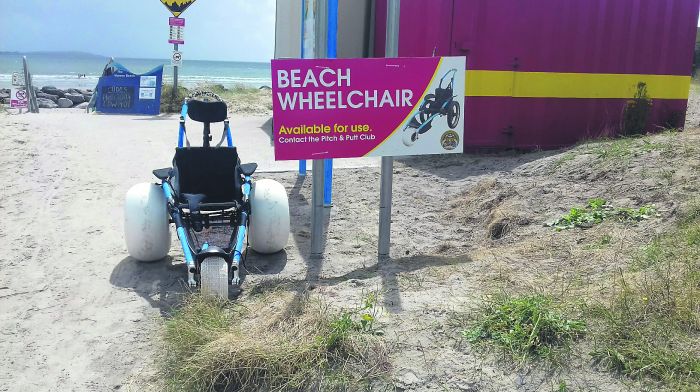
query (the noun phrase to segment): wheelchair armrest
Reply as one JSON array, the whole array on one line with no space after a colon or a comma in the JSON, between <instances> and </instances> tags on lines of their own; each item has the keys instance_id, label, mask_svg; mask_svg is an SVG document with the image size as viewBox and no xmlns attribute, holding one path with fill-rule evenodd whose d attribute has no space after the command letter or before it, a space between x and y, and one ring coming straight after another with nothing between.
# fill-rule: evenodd
<instances>
[{"instance_id":1,"label":"wheelchair armrest","mask_svg":"<svg viewBox=\"0 0 700 392\"><path fill-rule=\"evenodd\" d=\"M258 166L257 163L245 163L247 164L243 164L239 165L241 173L245 176L249 176L253 174L256 170Z\"/></svg>"},{"instance_id":2,"label":"wheelchair armrest","mask_svg":"<svg viewBox=\"0 0 700 392\"><path fill-rule=\"evenodd\" d=\"M170 166L169 168L156 169L151 172L156 176L156 177L162 181L165 181L171 177L172 177L173 171L173 170Z\"/></svg>"}]
</instances>

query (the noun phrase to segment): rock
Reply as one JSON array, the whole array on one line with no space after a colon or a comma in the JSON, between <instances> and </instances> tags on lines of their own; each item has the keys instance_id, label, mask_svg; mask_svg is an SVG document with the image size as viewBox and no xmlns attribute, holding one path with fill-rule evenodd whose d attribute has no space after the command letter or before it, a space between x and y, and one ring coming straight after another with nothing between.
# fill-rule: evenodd
<instances>
[{"instance_id":1,"label":"rock","mask_svg":"<svg viewBox=\"0 0 700 392\"><path fill-rule=\"evenodd\" d=\"M57 102L57 101L59 97L56 95L48 94L43 92L39 92L35 95L37 95L37 98L43 98L48 99L54 102L54 103Z\"/></svg>"},{"instance_id":2,"label":"rock","mask_svg":"<svg viewBox=\"0 0 700 392\"><path fill-rule=\"evenodd\" d=\"M407 371L407 372L399 376L394 378L394 386L403 389L407 389L411 386L422 383L422 380L417 377L416 374L411 371Z\"/></svg>"},{"instance_id":3,"label":"rock","mask_svg":"<svg viewBox=\"0 0 700 392\"><path fill-rule=\"evenodd\" d=\"M92 95L92 94L91 90L81 89L76 89L75 91L80 94L83 95Z\"/></svg>"},{"instance_id":4,"label":"rock","mask_svg":"<svg viewBox=\"0 0 700 392\"><path fill-rule=\"evenodd\" d=\"M85 99L82 94L66 93L65 96L65 98L70 100L71 101L75 104L77 104L81 103L85 101Z\"/></svg>"},{"instance_id":5,"label":"rock","mask_svg":"<svg viewBox=\"0 0 700 392\"><path fill-rule=\"evenodd\" d=\"M84 109L88 107L88 102L82 102L84 103L77 104L75 107L75 108Z\"/></svg>"},{"instance_id":6,"label":"rock","mask_svg":"<svg viewBox=\"0 0 700 392\"><path fill-rule=\"evenodd\" d=\"M59 97L63 97L66 95L63 91L52 86L46 86L42 87L41 91L47 94L56 95Z\"/></svg>"},{"instance_id":7,"label":"rock","mask_svg":"<svg viewBox=\"0 0 700 392\"><path fill-rule=\"evenodd\" d=\"M271 87L264 85L262 86L261 87L260 85L259 90L271 90Z\"/></svg>"},{"instance_id":8,"label":"rock","mask_svg":"<svg viewBox=\"0 0 700 392\"><path fill-rule=\"evenodd\" d=\"M59 107L58 106L58 105L51 100L46 98L37 98L37 103L40 109L41 108L50 108L50 109Z\"/></svg>"},{"instance_id":9,"label":"rock","mask_svg":"<svg viewBox=\"0 0 700 392\"><path fill-rule=\"evenodd\" d=\"M69 99L65 98L59 98L57 102L58 106L62 108L69 108L73 106L73 102Z\"/></svg>"}]
</instances>

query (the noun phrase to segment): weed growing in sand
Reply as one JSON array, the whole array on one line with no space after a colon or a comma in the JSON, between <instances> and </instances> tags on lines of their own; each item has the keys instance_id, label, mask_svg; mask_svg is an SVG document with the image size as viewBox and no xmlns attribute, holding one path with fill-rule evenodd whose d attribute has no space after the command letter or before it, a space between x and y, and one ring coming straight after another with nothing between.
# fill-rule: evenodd
<instances>
[{"instance_id":1,"label":"weed growing in sand","mask_svg":"<svg viewBox=\"0 0 700 392\"><path fill-rule=\"evenodd\" d=\"M288 292L279 291L246 299L244 304L221 302L195 295L166 322L164 337L165 347L163 373L168 391L260 391L347 390L349 386L358 387L383 377L389 370L387 350L379 337L374 334L375 302L367 299L359 312L339 312L314 300Z\"/></svg>"},{"instance_id":2,"label":"weed growing in sand","mask_svg":"<svg viewBox=\"0 0 700 392\"><path fill-rule=\"evenodd\" d=\"M472 343L488 343L501 348L515 360L521 363L530 358L537 358L549 360L554 360L559 352L568 350L570 342L582 336L586 330L586 324L580 320L568 318L555 308L550 298L542 295L532 295L520 297L511 297L504 295L499 295L484 308L477 323L461 333Z\"/></svg>"},{"instance_id":3,"label":"weed growing in sand","mask_svg":"<svg viewBox=\"0 0 700 392\"><path fill-rule=\"evenodd\" d=\"M340 342L344 341L352 332L357 332L373 334L377 334L374 325L378 315L379 309L377 306L378 292L370 292L364 296L362 304L358 309L352 310L344 310L330 319L330 334L323 336L324 344L328 347L334 347Z\"/></svg>"},{"instance_id":4,"label":"weed growing in sand","mask_svg":"<svg viewBox=\"0 0 700 392\"><path fill-rule=\"evenodd\" d=\"M558 231L579 227L584 228L588 228L600 223L607 219L614 218L620 221L634 221L636 222L647 219L654 215L655 209L651 206L643 206L638 209L626 208L617 208L607 203L606 199L596 198L588 201L586 207L575 207L571 209L569 213L565 215L553 222L547 225L553 227Z\"/></svg>"},{"instance_id":5,"label":"weed growing in sand","mask_svg":"<svg viewBox=\"0 0 700 392\"><path fill-rule=\"evenodd\" d=\"M672 390L697 390L700 383L700 356L698 350L698 335L700 331L700 209L697 204L682 215L678 228L654 240L643 250L638 263L639 270L625 274L619 272L614 283L616 292L609 304L593 306L593 314L601 320L602 325L595 337L596 345L592 355L594 359L614 370L632 378L644 378L663 383Z\"/></svg>"}]
</instances>

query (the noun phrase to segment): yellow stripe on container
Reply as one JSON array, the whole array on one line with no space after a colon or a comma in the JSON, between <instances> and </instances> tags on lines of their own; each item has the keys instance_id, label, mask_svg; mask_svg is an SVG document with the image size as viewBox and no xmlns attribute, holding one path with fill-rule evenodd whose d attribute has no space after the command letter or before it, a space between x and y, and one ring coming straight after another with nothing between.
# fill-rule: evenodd
<instances>
[{"instance_id":1,"label":"yellow stripe on container","mask_svg":"<svg viewBox=\"0 0 700 392\"><path fill-rule=\"evenodd\" d=\"M659 99L688 99L691 76L636 74L605 74L581 73L526 72L471 70L466 72L466 97L508 97L531 98L584 98L593 99L616 98L632 98L637 91L637 85L641 82L646 83L649 97Z\"/></svg>"}]
</instances>

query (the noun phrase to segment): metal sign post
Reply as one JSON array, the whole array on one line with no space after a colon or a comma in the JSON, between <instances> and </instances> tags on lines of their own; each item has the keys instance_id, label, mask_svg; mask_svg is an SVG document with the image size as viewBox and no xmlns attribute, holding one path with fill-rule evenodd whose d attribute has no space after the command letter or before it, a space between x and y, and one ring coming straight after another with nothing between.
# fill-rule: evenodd
<instances>
[{"instance_id":1,"label":"metal sign post","mask_svg":"<svg viewBox=\"0 0 700 392\"><path fill-rule=\"evenodd\" d=\"M311 257L315 258L319 258L323 256L323 239L324 189L324 160L320 159L316 159L312 161L312 203L311 226ZM318 55L318 49L316 43L316 30L319 24L318 11L318 0L304 0L302 3L304 19L303 21L302 50L304 58L316 58Z\"/></svg>"},{"instance_id":2,"label":"metal sign post","mask_svg":"<svg viewBox=\"0 0 700 392\"><path fill-rule=\"evenodd\" d=\"M337 44L338 22L338 0L327 0L327 27L326 58L333 59L337 57ZM325 159L324 164L324 207L332 207L332 195L333 173L333 159Z\"/></svg>"},{"instance_id":3,"label":"metal sign post","mask_svg":"<svg viewBox=\"0 0 700 392\"><path fill-rule=\"evenodd\" d=\"M390 251L391 225L392 192L393 170L393 157L387 156L381 157L381 175L380 198L379 224L378 241L378 254L379 258L384 258L389 257ZM386 40L386 44L385 57L398 57L399 32L400 0L388 0L387 7Z\"/></svg>"},{"instance_id":4,"label":"metal sign post","mask_svg":"<svg viewBox=\"0 0 700 392\"><path fill-rule=\"evenodd\" d=\"M178 51L178 44L184 44L184 36L185 18L171 17L169 19L169 29L170 29L168 42L173 44L173 54L172 58L173 66L173 86L171 103L175 101L177 97L178 85L178 70L180 63L180 61L176 61L176 55L181 61L181 55Z\"/></svg>"}]
</instances>

